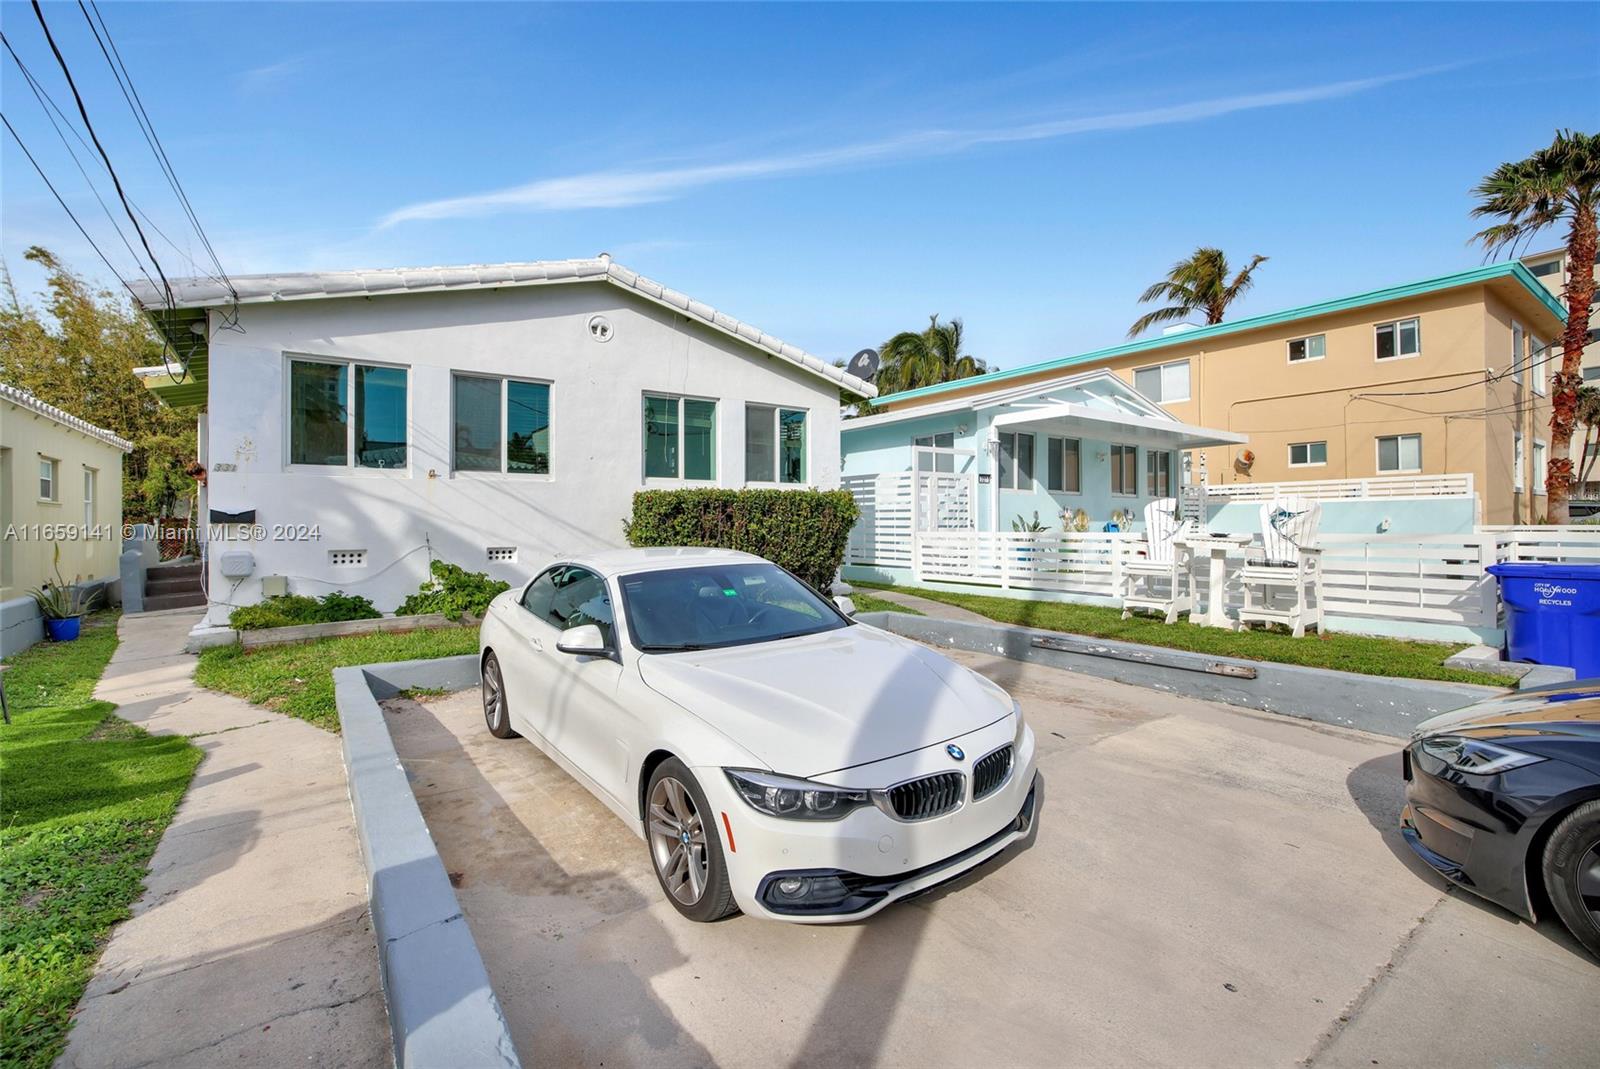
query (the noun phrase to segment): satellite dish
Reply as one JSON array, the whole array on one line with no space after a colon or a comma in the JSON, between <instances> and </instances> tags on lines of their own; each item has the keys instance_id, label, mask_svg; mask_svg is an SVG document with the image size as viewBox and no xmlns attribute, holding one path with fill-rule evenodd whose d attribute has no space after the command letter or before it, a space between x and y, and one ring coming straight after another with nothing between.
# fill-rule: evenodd
<instances>
[{"instance_id":1,"label":"satellite dish","mask_svg":"<svg viewBox=\"0 0 1600 1069\"><path fill-rule=\"evenodd\" d=\"M851 358L846 367L846 372L864 381L870 382L875 376L880 366L880 356L876 350L870 348L859 351Z\"/></svg>"}]
</instances>

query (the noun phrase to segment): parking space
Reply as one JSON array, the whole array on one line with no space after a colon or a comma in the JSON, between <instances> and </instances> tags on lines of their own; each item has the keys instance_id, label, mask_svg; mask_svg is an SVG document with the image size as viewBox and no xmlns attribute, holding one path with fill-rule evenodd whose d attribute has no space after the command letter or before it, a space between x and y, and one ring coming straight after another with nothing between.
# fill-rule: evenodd
<instances>
[{"instance_id":1,"label":"parking space","mask_svg":"<svg viewBox=\"0 0 1600 1069\"><path fill-rule=\"evenodd\" d=\"M810 928L738 917L712 926L686 923L662 899L641 841L528 742L495 740L484 730L476 692L385 705L392 733L526 1062L593 1065L1124 1065L1584 1065L1600 1050L1600 971L1556 924L1531 925L1444 886L1412 859L1392 827L1402 799L1395 741L1233 709L987 656L955 653L1019 697L1039 738L1045 799L1036 839L963 878L856 925Z\"/></svg>"}]
</instances>

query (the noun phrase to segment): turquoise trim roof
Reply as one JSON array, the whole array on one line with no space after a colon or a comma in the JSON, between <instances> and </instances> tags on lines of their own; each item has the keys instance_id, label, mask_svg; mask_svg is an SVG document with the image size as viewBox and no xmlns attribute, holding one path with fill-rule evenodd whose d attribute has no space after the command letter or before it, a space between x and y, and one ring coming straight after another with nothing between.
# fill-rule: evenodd
<instances>
[{"instance_id":1,"label":"turquoise trim roof","mask_svg":"<svg viewBox=\"0 0 1600 1069\"><path fill-rule=\"evenodd\" d=\"M989 386L1045 371L1063 369L1115 357L1179 345L1298 320L1508 277L1517 280L1563 323L1567 319L1564 305L1518 260L1488 264L1478 268L1273 313L1194 329L1175 335L1150 338L977 377L961 379L878 397L878 405L935 395L976 385Z\"/></svg>"}]
</instances>

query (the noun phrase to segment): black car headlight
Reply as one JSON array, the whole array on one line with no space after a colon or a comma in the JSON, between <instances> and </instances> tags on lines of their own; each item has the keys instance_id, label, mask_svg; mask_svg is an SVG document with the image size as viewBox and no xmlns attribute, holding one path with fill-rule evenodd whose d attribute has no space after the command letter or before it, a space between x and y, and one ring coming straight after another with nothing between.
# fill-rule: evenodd
<instances>
[{"instance_id":1,"label":"black car headlight","mask_svg":"<svg viewBox=\"0 0 1600 1069\"><path fill-rule=\"evenodd\" d=\"M1423 752L1441 761L1454 770L1479 775L1494 775L1545 760L1543 757L1510 749L1469 737L1443 734L1426 737L1418 743Z\"/></svg>"},{"instance_id":2,"label":"black car headlight","mask_svg":"<svg viewBox=\"0 0 1600 1069\"><path fill-rule=\"evenodd\" d=\"M746 803L760 812L780 818L819 821L837 820L857 808L871 803L870 793L865 790L842 788L755 770L725 769L725 774Z\"/></svg>"}]
</instances>

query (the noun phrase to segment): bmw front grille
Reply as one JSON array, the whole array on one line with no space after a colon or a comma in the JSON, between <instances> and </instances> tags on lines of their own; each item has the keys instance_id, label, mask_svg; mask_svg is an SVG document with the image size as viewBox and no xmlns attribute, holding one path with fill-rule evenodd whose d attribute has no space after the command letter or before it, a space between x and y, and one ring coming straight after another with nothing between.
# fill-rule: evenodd
<instances>
[{"instance_id":1,"label":"bmw front grille","mask_svg":"<svg viewBox=\"0 0 1600 1069\"><path fill-rule=\"evenodd\" d=\"M977 760L973 766L973 801L981 799L995 792L1007 781L1012 769L1014 758L1013 745L1009 743Z\"/></svg>"},{"instance_id":2,"label":"bmw front grille","mask_svg":"<svg viewBox=\"0 0 1600 1069\"><path fill-rule=\"evenodd\" d=\"M965 795L965 776L959 772L944 772L915 779L891 787L881 793L892 816L904 821L917 821L929 819L954 811L962 805Z\"/></svg>"}]
</instances>

